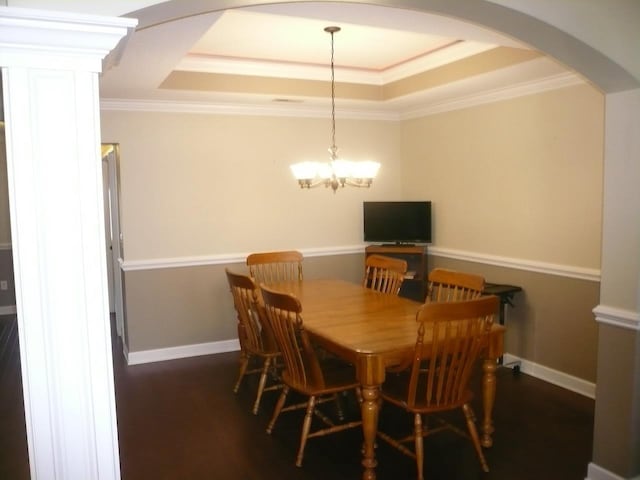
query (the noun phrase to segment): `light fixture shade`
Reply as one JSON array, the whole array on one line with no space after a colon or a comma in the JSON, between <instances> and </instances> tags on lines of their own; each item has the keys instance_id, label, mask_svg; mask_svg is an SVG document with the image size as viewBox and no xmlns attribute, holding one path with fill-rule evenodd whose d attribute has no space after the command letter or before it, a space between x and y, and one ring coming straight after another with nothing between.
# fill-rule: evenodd
<instances>
[{"instance_id":1,"label":"light fixture shade","mask_svg":"<svg viewBox=\"0 0 640 480\"><path fill-rule=\"evenodd\" d=\"M349 161L341 159L335 159L332 163L334 173L337 178L348 178L353 176L354 168L354 162Z\"/></svg>"},{"instance_id":2,"label":"light fixture shade","mask_svg":"<svg viewBox=\"0 0 640 480\"><path fill-rule=\"evenodd\" d=\"M334 173L332 167L330 163L324 163L318 162L317 165L317 174L320 179L327 180L332 178Z\"/></svg>"},{"instance_id":3,"label":"light fixture shade","mask_svg":"<svg viewBox=\"0 0 640 480\"><path fill-rule=\"evenodd\" d=\"M309 180L313 179L317 176L318 172L318 162L306 161L305 162L301 162L291 165L290 167L294 176L298 180Z\"/></svg>"},{"instance_id":4,"label":"light fixture shade","mask_svg":"<svg viewBox=\"0 0 640 480\"><path fill-rule=\"evenodd\" d=\"M356 178L369 179L375 178L380 167L380 165L378 162L368 161L361 161L359 162L354 162L353 165L352 176Z\"/></svg>"}]
</instances>

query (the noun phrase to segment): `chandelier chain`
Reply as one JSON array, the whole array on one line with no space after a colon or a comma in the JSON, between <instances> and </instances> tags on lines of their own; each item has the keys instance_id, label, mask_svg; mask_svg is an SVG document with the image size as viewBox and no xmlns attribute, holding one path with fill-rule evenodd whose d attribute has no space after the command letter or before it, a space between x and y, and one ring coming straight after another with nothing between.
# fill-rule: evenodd
<instances>
[{"instance_id":1,"label":"chandelier chain","mask_svg":"<svg viewBox=\"0 0 640 480\"><path fill-rule=\"evenodd\" d=\"M302 162L290 166L301 188L312 188L322 185L330 187L334 194L338 189L347 186L362 187L369 188L380 166L378 162L366 161L357 162L338 159L336 141L335 77L335 63L334 34L342 29L337 26L327 26L324 31L331 34L331 118L332 122L331 133L330 162L314 162L310 161Z\"/></svg>"},{"instance_id":2,"label":"chandelier chain","mask_svg":"<svg viewBox=\"0 0 640 480\"><path fill-rule=\"evenodd\" d=\"M331 81L332 115L332 145L331 149L332 157L334 160L337 152L336 141L336 132L335 109L335 84L334 61L334 31L331 31Z\"/></svg>"}]
</instances>

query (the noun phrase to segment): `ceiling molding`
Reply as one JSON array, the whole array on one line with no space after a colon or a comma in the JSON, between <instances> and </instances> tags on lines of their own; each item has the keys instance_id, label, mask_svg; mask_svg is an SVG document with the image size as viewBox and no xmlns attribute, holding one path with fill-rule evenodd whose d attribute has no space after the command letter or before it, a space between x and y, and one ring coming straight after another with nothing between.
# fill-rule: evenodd
<instances>
[{"instance_id":1,"label":"ceiling molding","mask_svg":"<svg viewBox=\"0 0 640 480\"><path fill-rule=\"evenodd\" d=\"M499 88L487 89L473 93L443 100L421 101L421 94L409 95L402 98L402 106L392 101L384 102L350 102L348 107L343 106L337 109L338 116L342 118L390 121L398 121L452 111L535 94L586 83L581 77L572 73L563 73ZM150 112L261 116L277 116L308 118L325 118L327 114L326 106L301 102L274 102L268 97L240 97L236 96L236 102L224 101L221 95L218 100L205 102L144 99L129 99L107 98L101 99L101 111L139 111Z\"/></svg>"},{"instance_id":2,"label":"ceiling molding","mask_svg":"<svg viewBox=\"0 0 640 480\"><path fill-rule=\"evenodd\" d=\"M265 61L194 54L187 54L173 69L177 71L200 72L221 74L294 79L326 81L328 77L329 65L302 64L288 63L285 69L283 62ZM340 81L344 82L379 86L396 81L455 62L474 55L496 48L496 45L474 42L460 41L439 50L380 71L364 69L347 68L336 66L335 70Z\"/></svg>"},{"instance_id":3,"label":"ceiling molding","mask_svg":"<svg viewBox=\"0 0 640 480\"><path fill-rule=\"evenodd\" d=\"M440 102L416 108L401 114L401 120L427 116L497 102L557 89L578 85L587 83L582 78L575 74L571 73L565 73L546 78L520 83L522 84L512 85Z\"/></svg>"}]
</instances>

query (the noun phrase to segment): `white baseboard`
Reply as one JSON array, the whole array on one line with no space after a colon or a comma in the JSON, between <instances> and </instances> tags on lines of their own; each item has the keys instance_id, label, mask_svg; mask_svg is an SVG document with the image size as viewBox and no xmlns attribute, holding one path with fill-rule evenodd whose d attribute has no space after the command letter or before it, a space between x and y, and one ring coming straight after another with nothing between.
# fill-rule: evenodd
<instances>
[{"instance_id":1,"label":"white baseboard","mask_svg":"<svg viewBox=\"0 0 640 480\"><path fill-rule=\"evenodd\" d=\"M176 359L234 351L238 351L240 347L237 338L232 340L220 341L150 350L132 352L126 351L124 352L128 365L132 365ZM519 362L521 371L532 376L591 398L595 398L595 384L584 380L509 354L504 354L504 363Z\"/></svg>"},{"instance_id":2,"label":"white baseboard","mask_svg":"<svg viewBox=\"0 0 640 480\"><path fill-rule=\"evenodd\" d=\"M159 349L131 352L127 352L127 364L132 365L184 358L196 356L236 351L240 350L239 342L236 338L231 340L221 341Z\"/></svg>"},{"instance_id":3,"label":"white baseboard","mask_svg":"<svg viewBox=\"0 0 640 480\"><path fill-rule=\"evenodd\" d=\"M591 398L595 398L595 384L576 377L515 356L507 353L503 358L503 364L520 363L520 371L558 386Z\"/></svg>"},{"instance_id":4,"label":"white baseboard","mask_svg":"<svg viewBox=\"0 0 640 480\"><path fill-rule=\"evenodd\" d=\"M640 476L636 476L628 479L626 479L615 474L593 463L589 463L588 467L587 478L584 480L640 480Z\"/></svg>"},{"instance_id":5,"label":"white baseboard","mask_svg":"<svg viewBox=\"0 0 640 480\"><path fill-rule=\"evenodd\" d=\"M17 313L16 307L15 305L11 305L9 306L0 306L0 315L12 315Z\"/></svg>"}]
</instances>

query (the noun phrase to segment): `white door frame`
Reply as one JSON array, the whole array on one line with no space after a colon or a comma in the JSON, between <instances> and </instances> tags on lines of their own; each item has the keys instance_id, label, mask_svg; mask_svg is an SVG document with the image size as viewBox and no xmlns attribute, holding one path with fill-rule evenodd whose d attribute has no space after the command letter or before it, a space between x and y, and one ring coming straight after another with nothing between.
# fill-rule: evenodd
<instances>
[{"instance_id":1,"label":"white door frame","mask_svg":"<svg viewBox=\"0 0 640 480\"><path fill-rule=\"evenodd\" d=\"M125 320L123 300L123 288L121 264L123 260L122 247L122 234L120 228L119 189L119 170L120 154L119 145L114 143L102 144L103 177L105 220L105 233L107 253L107 265L109 284L109 291L110 311L116 314L116 330L119 337L123 337Z\"/></svg>"}]
</instances>

